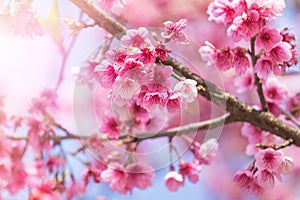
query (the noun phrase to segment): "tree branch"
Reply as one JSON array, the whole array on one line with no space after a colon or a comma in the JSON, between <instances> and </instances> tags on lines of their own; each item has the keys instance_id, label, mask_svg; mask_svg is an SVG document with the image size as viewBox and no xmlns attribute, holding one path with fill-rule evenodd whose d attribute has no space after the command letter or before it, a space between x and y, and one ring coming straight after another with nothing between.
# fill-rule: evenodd
<instances>
[{"instance_id":1,"label":"tree branch","mask_svg":"<svg viewBox=\"0 0 300 200\"><path fill-rule=\"evenodd\" d=\"M164 64L172 66L175 70L179 72L185 77L190 79L194 79L197 83L198 93L207 99L213 102L230 113L234 116L238 118L239 121L248 122L255 126L259 127L261 129L272 133L287 140L292 139L293 143L294 144L300 147L300 130L293 127L285 123L277 118L269 112L259 111L244 103L237 98L219 88L214 84L208 81L203 79L199 76L191 71L183 65L174 59L169 57L168 61L162 63ZM94 6L86 0L69 0L72 2L82 10L90 17L100 26L119 38L121 33L126 32L127 29L122 25L113 19L108 16L102 11Z\"/></svg>"},{"instance_id":2,"label":"tree branch","mask_svg":"<svg viewBox=\"0 0 300 200\"><path fill-rule=\"evenodd\" d=\"M209 120L204 121L200 122L192 123L185 125L168 129L157 133L149 133L137 134L135 137L134 135L132 140L133 140L137 142L147 139L153 139L163 137L171 137L184 135L189 133L193 133L197 131L203 130L214 129L219 127L223 125L238 121L238 119L234 117L235 116L229 114L225 114L225 115ZM119 137L119 139L124 139L129 136L126 135L122 135L124 136Z\"/></svg>"},{"instance_id":3,"label":"tree branch","mask_svg":"<svg viewBox=\"0 0 300 200\"><path fill-rule=\"evenodd\" d=\"M268 111L268 107L263 93L262 83L260 79L257 74L256 72L255 75L255 83L257 87L257 93L258 93L262 108L262 110L266 112ZM255 44L256 36L255 36L251 38L250 46L251 49L250 54L253 68L256 64L258 59L255 53Z\"/></svg>"},{"instance_id":4,"label":"tree branch","mask_svg":"<svg viewBox=\"0 0 300 200\"><path fill-rule=\"evenodd\" d=\"M85 0L69 0L79 8L92 19L101 27L114 36L119 39L124 35L127 31L126 27L125 27L121 24L108 15L103 11L98 8L93 4L92 5L91 1Z\"/></svg>"},{"instance_id":5,"label":"tree branch","mask_svg":"<svg viewBox=\"0 0 300 200\"><path fill-rule=\"evenodd\" d=\"M133 136L125 135L120 136L117 140L125 140L129 138L131 143L133 141L137 142L140 141L147 139L151 139L163 137L169 137L180 136L186 134L191 133L202 130L214 129L222 126L223 125L238 121L238 119L232 115L228 114L209 120L198 122L192 123L185 125L163 130L157 133L158 132L139 133ZM79 135L72 134L63 127L59 126L60 129L66 132L67 135L63 136L52 136L51 138L55 143L59 144L62 140L77 139L87 139L90 137L77 136ZM12 140L28 140L28 138L26 137L21 137L5 136L8 138ZM109 139L105 137L102 138L102 141L116 140L114 139Z\"/></svg>"},{"instance_id":6,"label":"tree branch","mask_svg":"<svg viewBox=\"0 0 300 200\"><path fill-rule=\"evenodd\" d=\"M58 74L58 79L55 86L55 91L57 91L59 87L62 82L64 77L64 73L67 61L70 53L74 46L77 39L77 36L73 36L69 45L67 49L62 45L64 44L59 44L60 51L62 56L62 62L60 67L59 76ZM79 15L79 17L78 21L80 21L82 17L83 13L82 10Z\"/></svg>"}]
</instances>

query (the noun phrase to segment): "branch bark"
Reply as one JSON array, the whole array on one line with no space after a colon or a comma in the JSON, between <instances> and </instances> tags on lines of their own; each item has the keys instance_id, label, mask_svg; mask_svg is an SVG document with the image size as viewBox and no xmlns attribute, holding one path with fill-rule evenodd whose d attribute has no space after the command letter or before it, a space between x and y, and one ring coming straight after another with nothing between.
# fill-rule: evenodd
<instances>
[{"instance_id":1,"label":"branch bark","mask_svg":"<svg viewBox=\"0 0 300 200\"><path fill-rule=\"evenodd\" d=\"M126 33L127 29L127 28L109 16L103 11L98 8L93 4L92 5L91 1L85 0L69 0L79 8L87 15L92 19L101 27L111 34L119 39Z\"/></svg>"},{"instance_id":2,"label":"branch bark","mask_svg":"<svg viewBox=\"0 0 300 200\"><path fill-rule=\"evenodd\" d=\"M272 133L287 140L292 140L294 144L300 147L300 130L293 127L287 124L280 120L270 113L263 111L259 111L255 109L241 101L237 98L221 89L214 84L202 78L198 75L192 72L187 68L183 65L174 59L169 57L168 61L162 63L164 64L172 66L174 70L180 72L182 76L186 78L193 79L197 82L198 93L204 97L227 111L239 121L244 122L248 122L255 126L259 127L261 129ZM98 25L106 30L113 35L120 39L122 33L126 32L128 30L124 26L105 14L105 13L98 8L93 5L87 0L69 0L72 2L79 8L95 21Z\"/></svg>"},{"instance_id":3,"label":"branch bark","mask_svg":"<svg viewBox=\"0 0 300 200\"><path fill-rule=\"evenodd\" d=\"M223 126L224 124L228 124L237 121L237 118L232 115L228 114L225 114L225 115L209 120L193 123L177 127L172 128L156 133L150 133L136 134L138 135L133 137L133 140L137 142L140 141L147 139L152 139L162 137L171 137L184 135L190 133L196 132L201 130L205 130L217 128ZM119 139L124 139L128 136L126 135L119 137Z\"/></svg>"}]
</instances>

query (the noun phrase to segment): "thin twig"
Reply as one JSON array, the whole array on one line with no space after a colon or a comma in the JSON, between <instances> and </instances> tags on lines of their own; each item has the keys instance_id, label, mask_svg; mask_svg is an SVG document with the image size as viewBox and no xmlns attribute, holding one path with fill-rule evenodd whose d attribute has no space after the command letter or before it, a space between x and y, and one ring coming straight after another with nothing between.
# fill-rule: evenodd
<instances>
[{"instance_id":1,"label":"thin twig","mask_svg":"<svg viewBox=\"0 0 300 200\"><path fill-rule=\"evenodd\" d=\"M255 74L255 83L257 87L257 92L261 103L262 109L262 111L266 112L268 111L268 107L264 96L262 85L262 83L260 79L257 74L256 72ZM256 36L255 36L251 38L250 46L251 44L250 56L252 61L253 69L256 64L257 62L257 57L255 53L255 44Z\"/></svg>"},{"instance_id":2,"label":"thin twig","mask_svg":"<svg viewBox=\"0 0 300 200\"><path fill-rule=\"evenodd\" d=\"M284 111L286 110L281 109L281 112L285 115L287 120L289 120L294 123L294 124L300 128L300 122L289 112Z\"/></svg>"},{"instance_id":3,"label":"thin twig","mask_svg":"<svg viewBox=\"0 0 300 200\"><path fill-rule=\"evenodd\" d=\"M287 147L293 144L293 140L291 139L286 140L284 143L283 143L280 145L269 145L257 144L256 147L262 149L264 149L271 148L275 150L279 150Z\"/></svg>"},{"instance_id":4,"label":"thin twig","mask_svg":"<svg viewBox=\"0 0 300 200\"><path fill-rule=\"evenodd\" d=\"M74 46L77 39L77 35L76 35L74 36L73 36L67 49L67 50L64 48L62 44L59 44L59 47L61 52L62 58L62 62L60 68L58 79L55 86L55 91L57 91L59 87L63 80L64 73L66 66L67 61L70 53ZM83 12L81 11L79 15L79 20L77 21L80 21L83 16Z\"/></svg>"},{"instance_id":5,"label":"thin twig","mask_svg":"<svg viewBox=\"0 0 300 200\"><path fill-rule=\"evenodd\" d=\"M140 141L147 139L151 139L163 137L169 137L180 136L191 133L194 133L201 130L213 129L224 125L227 124L238 121L235 117L229 114L227 114L223 115L223 116L208 120L200 122L192 123L185 125L172 128L156 133L152 133L135 134L137 135L132 137L135 142ZM119 137L119 139L124 139L128 137L127 135L122 135L124 136Z\"/></svg>"},{"instance_id":6,"label":"thin twig","mask_svg":"<svg viewBox=\"0 0 300 200\"><path fill-rule=\"evenodd\" d=\"M181 136L186 134L193 133L197 132L197 131L217 128L222 126L226 124L232 123L238 121L235 117L229 114L225 114L225 115L209 120L193 123L164 130L157 133L158 132L139 133L134 136L123 135L116 139L119 140L127 140L121 144L126 144L134 142L139 142L146 139L152 139L164 137L168 137ZM52 136L51 139L57 143L55 144L60 144L61 140L77 139L81 139L85 140L89 138L88 136L83 137L85 136L74 135L69 133L68 135L64 136ZM26 140L29 138L25 137L11 137L10 135L9 139L16 140ZM111 140L117 140L115 139L109 139L105 137L104 137L100 139L104 142Z\"/></svg>"},{"instance_id":7,"label":"thin twig","mask_svg":"<svg viewBox=\"0 0 300 200\"><path fill-rule=\"evenodd\" d=\"M258 77L257 73L253 74L255 75L255 83L257 87L257 93L258 93L262 108L262 111L266 112L268 111L268 107L263 93L262 83L259 77Z\"/></svg>"}]
</instances>

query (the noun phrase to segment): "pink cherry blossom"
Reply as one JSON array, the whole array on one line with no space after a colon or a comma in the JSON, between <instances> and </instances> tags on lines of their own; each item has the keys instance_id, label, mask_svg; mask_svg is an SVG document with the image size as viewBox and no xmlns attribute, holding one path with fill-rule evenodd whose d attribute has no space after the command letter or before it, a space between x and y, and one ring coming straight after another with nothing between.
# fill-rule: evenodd
<instances>
[{"instance_id":1,"label":"pink cherry blossom","mask_svg":"<svg viewBox=\"0 0 300 200\"><path fill-rule=\"evenodd\" d=\"M252 194L256 195L261 194L264 190L258 183L258 181L256 177L254 177L252 172L248 170L239 170L241 171L237 171L233 178L233 182L234 182L241 188L245 190L250 192Z\"/></svg>"},{"instance_id":2,"label":"pink cherry blossom","mask_svg":"<svg viewBox=\"0 0 300 200\"><path fill-rule=\"evenodd\" d=\"M118 74L120 77L124 77L126 75L131 72L131 75L135 73L134 72L136 72L136 70L141 68L143 65L143 63L133 58L130 58L126 59L124 63L118 70ZM134 79L133 77L130 77L130 75L127 75L131 78ZM135 70L133 72L132 74L131 70Z\"/></svg>"},{"instance_id":3,"label":"pink cherry blossom","mask_svg":"<svg viewBox=\"0 0 300 200\"><path fill-rule=\"evenodd\" d=\"M9 144L9 141L4 133L0 130L0 158L4 158L8 156L11 150L11 146L6 144Z\"/></svg>"},{"instance_id":4,"label":"pink cherry blossom","mask_svg":"<svg viewBox=\"0 0 300 200\"><path fill-rule=\"evenodd\" d=\"M274 188L275 184L275 180L274 175L273 173L268 171L269 170L258 170L255 175L256 175L257 181L258 179L258 184L264 188L271 189L269 188Z\"/></svg>"},{"instance_id":5,"label":"pink cherry blossom","mask_svg":"<svg viewBox=\"0 0 300 200\"><path fill-rule=\"evenodd\" d=\"M26 174L24 163L20 160L16 161L16 159L11 167L10 172L11 172L9 176L7 177L6 182L7 180L7 185L6 187L9 191L11 194L15 194L19 191L25 187L26 183L26 179L28 176L27 172Z\"/></svg>"},{"instance_id":6,"label":"pink cherry blossom","mask_svg":"<svg viewBox=\"0 0 300 200\"><path fill-rule=\"evenodd\" d=\"M140 94L137 99L136 102L131 102L129 106L129 110L132 114L132 117L135 123L139 125L144 125L148 124L150 120L151 120L148 112L145 108L138 104L139 96L142 94Z\"/></svg>"},{"instance_id":7,"label":"pink cherry blossom","mask_svg":"<svg viewBox=\"0 0 300 200\"><path fill-rule=\"evenodd\" d=\"M278 82L278 79L274 78L268 78L266 81L266 83L263 88L263 91L267 102L274 103L279 105L283 103L286 100L288 91L287 90L287 89Z\"/></svg>"},{"instance_id":8,"label":"pink cherry blossom","mask_svg":"<svg viewBox=\"0 0 300 200\"><path fill-rule=\"evenodd\" d=\"M254 3L266 10L269 15L266 17L273 19L271 18L277 17L283 14L283 10L285 7L285 1L283 0L275 0L277 1L269 0L246 0L249 6L250 5Z\"/></svg>"},{"instance_id":9,"label":"pink cherry blossom","mask_svg":"<svg viewBox=\"0 0 300 200\"><path fill-rule=\"evenodd\" d=\"M151 167L143 163L137 162L139 163L133 163L127 166L126 169L128 172L128 183L130 186L131 188L136 187L140 189L145 189L151 186L154 176L154 169Z\"/></svg>"},{"instance_id":10,"label":"pink cherry blossom","mask_svg":"<svg viewBox=\"0 0 300 200\"><path fill-rule=\"evenodd\" d=\"M278 117L282 114L281 110L282 104L275 103L269 102L267 102L268 109L274 116Z\"/></svg>"},{"instance_id":11,"label":"pink cherry blossom","mask_svg":"<svg viewBox=\"0 0 300 200\"><path fill-rule=\"evenodd\" d=\"M105 116L104 118L103 116L102 122L101 131L106 134L107 134L109 138L118 138L121 132L120 125L115 118L116 117L110 116Z\"/></svg>"},{"instance_id":12,"label":"pink cherry blossom","mask_svg":"<svg viewBox=\"0 0 300 200\"><path fill-rule=\"evenodd\" d=\"M278 173L286 175L292 173L294 166L294 162L292 158L287 156L284 156L284 157L283 161L279 167L278 172Z\"/></svg>"},{"instance_id":13,"label":"pink cherry blossom","mask_svg":"<svg viewBox=\"0 0 300 200\"><path fill-rule=\"evenodd\" d=\"M112 87L114 83L116 78L117 78L117 74L113 66L112 65L108 65L106 69L101 73L99 81L102 87L106 88L110 88Z\"/></svg>"},{"instance_id":14,"label":"pink cherry blossom","mask_svg":"<svg viewBox=\"0 0 300 200\"><path fill-rule=\"evenodd\" d=\"M126 168L120 164L116 163L112 163L106 170L101 173L101 178L102 178L104 182L110 182L110 186L111 190L119 192L121 194L125 194L128 192L132 192L133 188L136 187L140 189L145 189L152 185L152 180L154 176L154 169L151 167L143 163L133 163L129 164Z\"/></svg>"},{"instance_id":15,"label":"pink cherry blossom","mask_svg":"<svg viewBox=\"0 0 300 200\"><path fill-rule=\"evenodd\" d=\"M146 92L140 95L139 96L137 101L139 105L140 105L147 110L151 110L153 108L157 106L162 107L164 106L165 102L164 95L162 93L158 92Z\"/></svg>"},{"instance_id":16,"label":"pink cherry blossom","mask_svg":"<svg viewBox=\"0 0 300 200\"><path fill-rule=\"evenodd\" d=\"M182 30L186 28L187 24L187 20L185 19L181 19L177 22L168 21L164 22L165 28L165 32L163 32L161 33L162 37L168 40L169 40L183 44L185 44L189 43L189 40L187 36Z\"/></svg>"},{"instance_id":17,"label":"pink cherry blossom","mask_svg":"<svg viewBox=\"0 0 300 200\"><path fill-rule=\"evenodd\" d=\"M198 51L200 54L202 59L207 62L206 66L210 67L214 65L214 59L216 56L217 50L214 45L207 41L205 41L205 45L200 47Z\"/></svg>"},{"instance_id":18,"label":"pink cherry blossom","mask_svg":"<svg viewBox=\"0 0 300 200\"><path fill-rule=\"evenodd\" d=\"M219 146L219 145L216 139L214 138L212 138L206 141L206 142L202 144L196 153L196 159L201 163L207 165L209 165L215 157L216 157Z\"/></svg>"},{"instance_id":19,"label":"pink cherry blossom","mask_svg":"<svg viewBox=\"0 0 300 200\"><path fill-rule=\"evenodd\" d=\"M115 163L114 163L101 173L101 178L102 178L104 182L110 182L110 187L112 191L116 191L120 193L121 194L126 194L126 193L131 191L132 187L131 189L129 185L127 185L127 181L128 175L125 171L125 169L121 164Z\"/></svg>"},{"instance_id":20,"label":"pink cherry blossom","mask_svg":"<svg viewBox=\"0 0 300 200\"><path fill-rule=\"evenodd\" d=\"M200 48L199 51L200 55L202 56L203 60L208 61L207 65L210 66L211 66L215 65L219 70L224 71L225 71L231 68L233 64L233 53L229 47L221 49L221 50L216 49L211 43L207 42L206 41L206 45Z\"/></svg>"},{"instance_id":21,"label":"pink cherry blossom","mask_svg":"<svg viewBox=\"0 0 300 200\"><path fill-rule=\"evenodd\" d=\"M77 76L77 81L82 84L87 84L91 87L93 83L93 81L97 79L98 78L98 74L97 69L100 68L99 62L93 61L89 61L84 64L84 65L80 70L79 74Z\"/></svg>"},{"instance_id":22,"label":"pink cherry blossom","mask_svg":"<svg viewBox=\"0 0 300 200\"><path fill-rule=\"evenodd\" d=\"M232 63L235 70L238 75L244 74L250 66L250 62L248 57L246 56L247 50L243 48L239 47L236 47L233 51L233 58Z\"/></svg>"},{"instance_id":23,"label":"pink cherry blossom","mask_svg":"<svg viewBox=\"0 0 300 200\"><path fill-rule=\"evenodd\" d=\"M105 55L106 59L110 62L114 64L119 64L119 65L123 64L128 57L129 57L128 53L126 49L110 49L112 50L108 50Z\"/></svg>"},{"instance_id":24,"label":"pink cherry blossom","mask_svg":"<svg viewBox=\"0 0 300 200\"><path fill-rule=\"evenodd\" d=\"M292 59L293 55L292 57L291 49L291 45L285 42L281 42L274 46L270 52L270 58L271 58L278 63L288 62L288 61Z\"/></svg>"},{"instance_id":25,"label":"pink cherry blossom","mask_svg":"<svg viewBox=\"0 0 300 200\"><path fill-rule=\"evenodd\" d=\"M168 111L168 112L173 113L181 109L182 108L182 104L181 95L177 92L171 92L173 93L169 93L167 98L165 102L165 105Z\"/></svg>"},{"instance_id":26,"label":"pink cherry blossom","mask_svg":"<svg viewBox=\"0 0 300 200\"><path fill-rule=\"evenodd\" d=\"M172 192L174 192L178 191L179 187L183 187L184 185L184 179L182 175L182 174L179 173L175 171L171 171L167 173L164 178L164 183L167 188Z\"/></svg>"},{"instance_id":27,"label":"pink cherry blossom","mask_svg":"<svg viewBox=\"0 0 300 200\"><path fill-rule=\"evenodd\" d=\"M167 54L171 52L171 50L167 49L164 44L160 43L159 43L155 46L154 53L155 57L159 57L161 59L159 60L166 61L167 61L168 57L167 59Z\"/></svg>"},{"instance_id":28,"label":"pink cherry blossom","mask_svg":"<svg viewBox=\"0 0 300 200\"><path fill-rule=\"evenodd\" d=\"M254 179L252 183L247 190L248 191L252 194L255 195L260 195L264 192L264 188L260 186L257 180L258 179Z\"/></svg>"},{"instance_id":29,"label":"pink cherry blossom","mask_svg":"<svg viewBox=\"0 0 300 200\"><path fill-rule=\"evenodd\" d=\"M32 103L31 107L29 111L35 113L37 113L46 114L47 112L56 110L58 108L56 103L57 95L55 91L51 89L45 89L38 98L33 98L31 103Z\"/></svg>"},{"instance_id":30,"label":"pink cherry blossom","mask_svg":"<svg viewBox=\"0 0 300 200\"><path fill-rule=\"evenodd\" d=\"M215 0L208 6L207 13L209 14L209 18L207 18L211 21L213 20L218 23L222 23L226 25L232 22L234 19L236 15L236 11L235 9L229 0Z\"/></svg>"},{"instance_id":31,"label":"pink cherry blossom","mask_svg":"<svg viewBox=\"0 0 300 200\"><path fill-rule=\"evenodd\" d=\"M18 6L15 7L14 14L14 23L13 34L20 36L30 36L28 37L40 36L44 34L44 31L41 26L37 19L35 9L33 6L31 1L23 1L18 3Z\"/></svg>"},{"instance_id":32,"label":"pink cherry blossom","mask_svg":"<svg viewBox=\"0 0 300 200\"><path fill-rule=\"evenodd\" d=\"M28 131L28 139L29 143L33 148L37 150L46 149L50 149L52 145L49 140L45 139L47 138L52 134L54 134L54 131L49 127L44 125L42 121L34 119L35 118L29 118L28 120L27 118L27 123L30 129Z\"/></svg>"},{"instance_id":33,"label":"pink cherry blossom","mask_svg":"<svg viewBox=\"0 0 300 200\"><path fill-rule=\"evenodd\" d=\"M180 81L174 86L174 90L180 92L183 99L185 101L188 103L190 103L194 101L198 94L197 87L196 88L197 82L195 80L189 79L185 79L184 81Z\"/></svg>"},{"instance_id":34,"label":"pink cherry blossom","mask_svg":"<svg viewBox=\"0 0 300 200\"><path fill-rule=\"evenodd\" d=\"M56 182L52 180L47 180L39 185L32 188L31 187L31 191L29 197L30 200L60 200L59 195L54 189L56 186Z\"/></svg>"},{"instance_id":35,"label":"pink cherry blossom","mask_svg":"<svg viewBox=\"0 0 300 200\"><path fill-rule=\"evenodd\" d=\"M296 46L296 38L294 34L290 33L288 28L284 28L280 33L280 34L282 37L282 42L286 42L290 44L293 50Z\"/></svg>"},{"instance_id":36,"label":"pink cherry blossom","mask_svg":"<svg viewBox=\"0 0 300 200\"><path fill-rule=\"evenodd\" d=\"M54 170L55 169L62 167L64 167L66 162L65 158L63 157L54 156L50 156L48 159L47 163L46 164L47 168L48 168L50 173L52 173Z\"/></svg>"},{"instance_id":37,"label":"pink cherry blossom","mask_svg":"<svg viewBox=\"0 0 300 200\"><path fill-rule=\"evenodd\" d=\"M233 178L233 182L235 182L240 188L245 189L249 188L252 183L254 178L252 172L251 172L248 170L240 170L236 172Z\"/></svg>"},{"instance_id":38,"label":"pink cherry blossom","mask_svg":"<svg viewBox=\"0 0 300 200\"><path fill-rule=\"evenodd\" d=\"M231 68L233 64L233 54L230 48L228 47L226 48L224 48L218 51L217 52L213 57L213 61L217 68L222 71L225 71Z\"/></svg>"},{"instance_id":39,"label":"pink cherry blossom","mask_svg":"<svg viewBox=\"0 0 300 200\"><path fill-rule=\"evenodd\" d=\"M244 123L242 127L241 132L242 136L246 137L248 139L249 143L254 144L260 143L262 140L263 135L262 130L261 130L258 128L248 123Z\"/></svg>"},{"instance_id":40,"label":"pink cherry blossom","mask_svg":"<svg viewBox=\"0 0 300 200\"><path fill-rule=\"evenodd\" d=\"M199 179L199 174L198 174L201 170L201 165L199 165L194 162L190 162L186 163L184 162L180 162L180 174L184 175L182 176L187 176L190 182L195 183L197 183Z\"/></svg>"},{"instance_id":41,"label":"pink cherry blossom","mask_svg":"<svg viewBox=\"0 0 300 200\"><path fill-rule=\"evenodd\" d=\"M256 46L260 48L262 48L267 52L268 52L278 43L282 40L282 37L277 29L272 28L268 27L264 27L259 33L255 41Z\"/></svg>"},{"instance_id":42,"label":"pink cherry blossom","mask_svg":"<svg viewBox=\"0 0 300 200\"><path fill-rule=\"evenodd\" d=\"M169 88L172 84L172 83L170 80L173 71L172 67L168 66L152 65L149 67L151 71L150 79L148 85L148 90L151 85L153 90L154 88L152 87L156 87L159 91L161 91L165 88ZM161 86L162 87L157 87L157 86Z\"/></svg>"},{"instance_id":43,"label":"pink cherry blossom","mask_svg":"<svg viewBox=\"0 0 300 200\"><path fill-rule=\"evenodd\" d=\"M262 150L258 152L255 156L256 160L256 162L255 164L259 170L263 170L266 169L270 171L273 171L277 169L281 164L284 158L283 152L274 150L275 149L267 148L269 149Z\"/></svg>"},{"instance_id":44,"label":"pink cherry blossom","mask_svg":"<svg viewBox=\"0 0 300 200\"><path fill-rule=\"evenodd\" d=\"M269 57L264 56L259 59L254 67L254 72L256 72L260 78L266 78L272 71L276 71L276 64L273 59Z\"/></svg>"},{"instance_id":45,"label":"pink cherry blossom","mask_svg":"<svg viewBox=\"0 0 300 200\"><path fill-rule=\"evenodd\" d=\"M129 47L135 47L140 48L140 49L151 45L151 42L149 38L149 33L147 29L143 27L138 28L140 29L134 29L128 30L126 35L121 38L121 41L122 45Z\"/></svg>"},{"instance_id":46,"label":"pink cherry blossom","mask_svg":"<svg viewBox=\"0 0 300 200\"><path fill-rule=\"evenodd\" d=\"M0 179L4 181L1 181L0 183L0 187L1 189L7 186L7 182L6 179L8 179L10 175L12 166L13 164L11 160L10 161L9 157L4 157L2 158L1 156L0 163Z\"/></svg>"},{"instance_id":47,"label":"pink cherry blossom","mask_svg":"<svg viewBox=\"0 0 300 200\"><path fill-rule=\"evenodd\" d=\"M143 47L145 48L140 49L139 61L140 61L145 64L152 63L154 63L156 59L155 54L155 52L153 48L147 47Z\"/></svg>"},{"instance_id":48,"label":"pink cherry blossom","mask_svg":"<svg viewBox=\"0 0 300 200\"><path fill-rule=\"evenodd\" d=\"M105 165L105 169L103 164L101 164L101 167L99 167L96 165L89 164L87 169L83 172L82 177L83 180L86 188L87 184L88 186L89 180L91 177L92 179L95 183L99 183L100 181L102 170L103 172L106 168L106 166Z\"/></svg>"},{"instance_id":49,"label":"pink cherry blossom","mask_svg":"<svg viewBox=\"0 0 300 200\"><path fill-rule=\"evenodd\" d=\"M236 77L234 80L234 84L237 88L237 93L243 93L250 90L254 87L255 80L254 78L253 71L251 70L247 70L245 74L241 76Z\"/></svg>"},{"instance_id":50,"label":"pink cherry blossom","mask_svg":"<svg viewBox=\"0 0 300 200\"><path fill-rule=\"evenodd\" d=\"M258 8L254 7L247 11L247 13L244 12L242 15L235 18L232 25L228 28L227 32L228 36L231 36L234 42L238 42L242 39L249 41L251 37L252 37L257 34L260 30L262 28L263 24Z\"/></svg>"},{"instance_id":51,"label":"pink cherry blossom","mask_svg":"<svg viewBox=\"0 0 300 200\"><path fill-rule=\"evenodd\" d=\"M86 189L83 183L77 182L73 182L72 185L71 184L67 190L67 199L69 200L73 199L73 197L79 194L82 194L86 192Z\"/></svg>"},{"instance_id":52,"label":"pink cherry blossom","mask_svg":"<svg viewBox=\"0 0 300 200\"><path fill-rule=\"evenodd\" d=\"M114 85L113 90L113 95L121 97L121 98L126 100L130 99L135 95L139 94L141 89L140 84L135 81L134 80L127 77L123 78L117 78Z\"/></svg>"}]
</instances>

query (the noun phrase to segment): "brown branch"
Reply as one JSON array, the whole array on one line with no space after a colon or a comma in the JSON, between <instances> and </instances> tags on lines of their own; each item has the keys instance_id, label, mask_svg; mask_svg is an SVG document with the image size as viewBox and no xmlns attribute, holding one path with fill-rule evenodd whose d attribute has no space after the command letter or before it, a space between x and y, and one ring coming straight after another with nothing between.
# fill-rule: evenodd
<instances>
[{"instance_id":1,"label":"brown branch","mask_svg":"<svg viewBox=\"0 0 300 200\"><path fill-rule=\"evenodd\" d=\"M86 14L92 19L101 27L111 34L119 39L123 36L122 35L126 33L127 29L123 25L119 23L111 17L106 14L106 13L95 6L90 2L92 1L84 0L69 0L78 7Z\"/></svg>"},{"instance_id":2,"label":"brown branch","mask_svg":"<svg viewBox=\"0 0 300 200\"><path fill-rule=\"evenodd\" d=\"M139 133L134 136L124 135L123 135L116 139L109 139L105 136L100 139L104 142L111 140L128 140L129 143L133 141L138 142L147 139L153 139L163 137L169 137L180 136L185 134L194 133L201 130L211 130L222 126L226 124L232 123L238 121L238 119L234 117L235 116L229 114L225 114L225 115L209 120L204 121L200 122L191 123L186 125L176 127L164 130L157 133L158 132ZM51 139L57 144L59 144L62 140L77 139L82 139L84 140L89 138L90 137L76 135L69 132L67 132L67 135L63 136L52 136ZM28 138L26 137L18 137L8 136L6 137L12 140L26 140L27 142ZM62 127L58 127L62 130L66 130L66 129Z\"/></svg>"},{"instance_id":3,"label":"brown branch","mask_svg":"<svg viewBox=\"0 0 300 200\"><path fill-rule=\"evenodd\" d=\"M262 108L262 110L266 112L268 111L268 107L263 93L262 83L260 79L257 74L257 73L254 74L255 78L255 83L257 87L257 93L258 93Z\"/></svg>"},{"instance_id":4,"label":"brown branch","mask_svg":"<svg viewBox=\"0 0 300 200\"><path fill-rule=\"evenodd\" d=\"M293 145L293 141L294 140L290 139L288 140L287 140L283 143L279 145L269 145L257 144L256 147L262 149L273 148L275 150L279 150L287 147L291 145L292 143Z\"/></svg>"},{"instance_id":5,"label":"brown branch","mask_svg":"<svg viewBox=\"0 0 300 200\"><path fill-rule=\"evenodd\" d=\"M262 108L262 110L266 112L268 111L268 107L263 93L262 83L260 79L257 74L256 72L255 75L255 83L257 87L257 93L258 93ZM250 46L251 50L249 53L251 58L253 68L256 65L258 57L256 56L255 51L255 44L256 36L255 36L251 38Z\"/></svg>"},{"instance_id":6,"label":"brown branch","mask_svg":"<svg viewBox=\"0 0 300 200\"><path fill-rule=\"evenodd\" d=\"M200 122L192 123L185 125L172 128L156 133L149 133L137 134L131 138L130 142L134 141L138 142L147 139L153 139L163 137L169 137L180 136L191 133L194 133L198 131L203 130L214 129L223 126L223 125L238 121L238 119L234 117L235 116L229 114L225 114L225 115L209 120L204 121ZM119 139L125 139L129 136L125 135L124 135L118 138Z\"/></svg>"},{"instance_id":7,"label":"brown branch","mask_svg":"<svg viewBox=\"0 0 300 200\"><path fill-rule=\"evenodd\" d=\"M172 66L174 70L181 73L185 77L190 79L194 79L197 83L198 93L207 99L213 102L230 113L234 116L238 118L239 121L248 122L255 126L259 127L261 129L272 133L287 140L291 139L295 145L300 146L300 130L293 127L285 123L277 118L269 112L259 111L244 103L237 98L219 88L214 84L208 81L203 79L199 76L191 71L183 65L174 59L169 57L168 61L162 63L164 64ZM86 0L70 0L90 17L100 26L105 29L112 34L117 35L119 39L121 33L126 32L126 28L122 25L106 15L104 12L94 6Z\"/></svg>"},{"instance_id":8,"label":"brown branch","mask_svg":"<svg viewBox=\"0 0 300 200\"><path fill-rule=\"evenodd\" d=\"M292 122L297 126L300 128L300 122L289 112L287 112L283 109L281 109L281 111L286 117L285 116L286 119L291 121Z\"/></svg>"}]
</instances>

